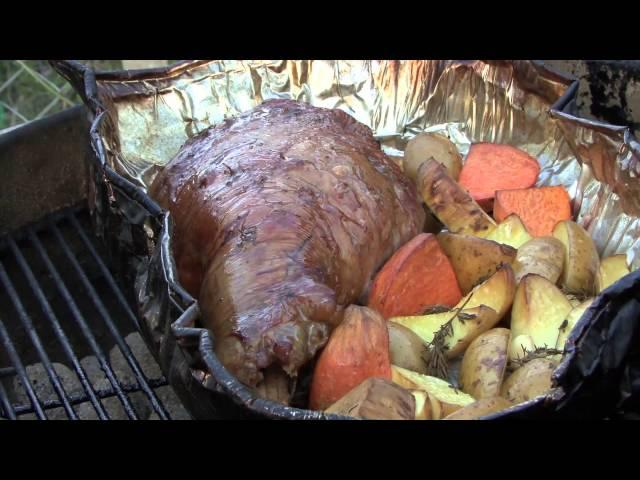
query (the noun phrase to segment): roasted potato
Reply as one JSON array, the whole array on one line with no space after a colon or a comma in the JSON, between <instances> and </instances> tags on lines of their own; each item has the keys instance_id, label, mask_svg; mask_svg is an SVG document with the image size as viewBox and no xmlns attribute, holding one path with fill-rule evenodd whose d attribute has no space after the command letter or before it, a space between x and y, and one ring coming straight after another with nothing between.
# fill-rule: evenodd
<instances>
[{"instance_id":1,"label":"roasted potato","mask_svg":"<svg viewBox=\"0 0 640 480\"><path fill-rule=\"evenodd\" d=\"M504 382L502 388L501 396L516 404L522 403L544 394L552 389L552 382L551 377L557 365L557 362L547 358L537 358L531 360L513 372Z\"/></svg>"},{"instance_id":2,"label":"roasted potato","mask_svg":"<svg viewBox=\"0 0 640 480\"><path fill-rule=\"evenodd\" d=\"M508 263L501 268L484 282L476 287L454 307L452 311L415 316L394 317L389 320L400 324L408 328L418 335L426 343L431 342L436 332L440 330L442 326L453 318L452 325L453 333L446 338L446 358L453 358L462 353L473 339L484 332L492 328L501 320L511 307L515 293L515 285L514 274ZM454 318L455 310L459 310L462 315L458 315Z\"/></svg>"},{"instance_id":3,"label":"roasted potato","mask_svg":"<svg viewBox=\"0 0 640 480\"><path fill-rule=\"evenodd\" d=\"M462 390L477 399L489 398L499 396L508 360L508 350L510 343L511 332L504 328L494 328L482 334L473 340L465 352L462 362L459 380Z\"/></svg>"},{"instance_id":4,"label":"roasted potato","mask_svg":"<svg viewBox=\"0 0 640 480\"><path fill-rule=\"evenodd\" d=\"M511 402L502 397L497 396L495 397L483 398L458 410L444 418L444 420L473 420L478 419L487 415L501 411L513 406Z\"/></svg>"},{"instance_id":5,"label":"roasted potato","mask_svg":"<svg viewBox=\"0 0 640 480\"><path fill-rule=\"evenodd\" d=\"M414 397L415 403L415 420L429 420L433 419L434 412L433 411L431 401L429 395L425 391L419 390L409 390ZM438 403L438 409L439 407L439 402L435 402Z\"/></svg>"},{"instance_id":6,"label":"roasted potato","mask_svg":"<svg viewBox=\"0 0 640 480\"><path fill-rule=\"evenodd\" d=\"M517 214L511 214L498 224L496 228L491 231L485 238L518 249L524 244L533 238L529 233L521 220Z\"/></svg>"},{"instance_id":7,"label":"roasted potato","mask_svg":"<svg viewBox=\"0 0 640 480\"><path fill-rule=\"evenodd\" d=\"M512 247L488 240L472 236L443 232L437 235L437 240L440 246L449 259L453 268L461 290L464 295L468 294L477 284L485 280L496 272L499 266L503 264L512 264L519 252Z\"/></svg>"},{"instance_id":8,"label":"roasted potato","mask_svg":"<svg viewBox=\"0 0 640 480\"><path fill-rule=\"evenodd\" d=\"M555 285L560 277L564 264L565 248L561 241L553 237L536 237L519 247L513 267L517 283L526 275L531 273L539 275L547 279Z\"/></svg>"},{"instance_id":9,"label":"roasted potato","mask_svg":"<svg viewBox=\"0 0 640 480\"><path fill-rule=\"evenodd\" d=\"M419 166L417 181L417 187L424 201L431 211L447 228L450 232L485 237L497 226L495 222L470 196L447 172L445 168L435 160L431 159Z\"/></svg>"},{"instance_id":10,"label":"roasted potato","mask_svg":"<svg viewBox=\"0 0 640 480\"><path fill-rule=\"evenodd\" d=\"M392 381L402 387L412 390L421 390L427 393L431 402L437 402L436 404L439 408L440 414L435 416L436 411L431 403L431 415L432 419L437 419L442 418L467 405L472 403L476 400L469 395L459 390L455 389L452 385L445 381L435 377L423 375L396 366L392 366Z\"/></svg>"},{"instance_id":11,"label":"roasted potato","mask_svg":"<svg viewBox=\"0 0 640 480\"><path fill-rule=\"evenodd\" d=\"M567 292L585 295L593 295L595 291L595 279L599 266L599 257L594 242L586 230L573 221L567 220L557 223L552 234L565 245L565 254L563 270L561 278L561 284Z\"/></svg>"},{"instance_id":12,"label":"roasted potato","mask_svg":"<svg viewBox=\"0 0 640 480\"><path fill-rule=\"evenodd\" d=\"M508 357L510 361L519 359L524 357L525 350L529 352L533 351L536 347L530 335L526 334L521 334L516 337L511 339L508 351Z\"/></svg>"},{"instance_id":13,"label":"roasted potato","mask_svg":"<svg viewBox=\"0 0 640 480\"><path fill-rule=\"evenodd\" d=\"M567 340L571 332L584 313L594 300L595 299L591 298L586 300L571 310L566 319L566 323L561 324L560 332L555 347L560 350L564 349Z\"/></svg>"},{"instance_id":14,"label":"roasted potato","mask_svg":"<svg viewBox=\"0 0 640 480\"><path fill-rule=\"evenodd\" d=\"M446 323L453 318L452 325L452 334L446 337L446 358L453 358L461 354L475 337L491 328L500 321L496 311L484 305L475 308L462 310L459 315L452 311L417 316L397 317L390 319L390 323L396 323L413 331L423 342L428 343L432 341L435 335L442 327Z\"/></svg>"},{"instance_id":15,"label":"roasted potato","mask_svg":"<svg viewBox=\"0 0 640 480\"><path fill-rule=\"evenodd\" d=\"M535 274L529 274L522 279L517 289L513 303L511 318L511 332L515 340L522 334L529 335L536 347L555 347L559 334L559 329L562 323L572 309L571 305L566 297L555 285L545 278ZM516 344L509 350L513 353L522 352L521 348Z\"/></svg>"},{"instance_id":16,"label":"roasted potato","mask_svg":"<svg viewBox=\"0 0 640 480\"><path fill-rule=\"evenodd\" d=\"M410 392L391 381L372 377L361 383L325 410L326 413L349 416L372 420L414 420L416 415L415 398Z\"/></svg>"},{"instance_id":17,"label":"roasted potato","mask_svg":"<svg viewBox=\"0 0 640 480\"><path fill-rule=\"evenodd\" d=\"M626 255L621 254L607 257L601 261L596 277L596 289L598 294L621 278L630 273L630 270L627 264Z\"/></svg>"},{"instance_id":18,"label":"roasted potato","mask_svg":"<svg viewBox=\"0 0 640 480\"><path fill-rule=\"evenodd\" d=\"M387 324L389 334L389 343L391 363L404 368L424 374L426 374L426 365L422 357L425 350L426 346L422 339L410 329L405 326L390 320Z\"/></svg>"},{"instance_id":19,"label":"roasted potato","mask_svg":"<svg viewBox=\"0 0 640 480\"><path fill-rule=\"evenodd\" d=\"M417 135L408 142L404 152L404 168L405 172L412 180L416 181L419 167L425 162L432 158L445 167L449 175L455 180L457 180L462 167L462 158L456 147L449 139L442 135L434 133L422 133Z\"/></svg>"},{"instance_id":20,"label":"roasted potato","mask_svg":"<svg viewBox=\"0 0 640 480\"><path fill-rule=\"evenodd\" d=\"M516 286L515 277L512 268L509 264L503 264L499 270L482 283L474 288L471 292L461 299L455 308L460 308L464 305L464 309L474 308L483 305L491 308L496 311L500 321L504 317L511 307L516 291Z\"/></svg>"}]
</instances>

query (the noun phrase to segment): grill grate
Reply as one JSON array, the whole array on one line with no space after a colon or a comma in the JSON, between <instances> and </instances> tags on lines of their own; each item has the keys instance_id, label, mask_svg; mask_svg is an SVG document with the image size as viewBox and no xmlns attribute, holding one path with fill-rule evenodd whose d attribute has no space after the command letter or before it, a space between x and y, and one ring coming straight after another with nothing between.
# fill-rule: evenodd
<instances>
[{"instance_id":1,"label":"grill grate","mask_svg":"<svg viewBox=\"0 0 640 480\"><path fill-rule=\"evenodd\" d=\"M103 259L101 246L90 235L90 218L85 208L74 208L57 212L38 223L0 238L0 400L0 416L9 419L34 418L102 419L122 418L137 419L153 418L166 419L188 417L137 332L137 320L124 293L118 286Z\"/></svg>"}]
</instances>

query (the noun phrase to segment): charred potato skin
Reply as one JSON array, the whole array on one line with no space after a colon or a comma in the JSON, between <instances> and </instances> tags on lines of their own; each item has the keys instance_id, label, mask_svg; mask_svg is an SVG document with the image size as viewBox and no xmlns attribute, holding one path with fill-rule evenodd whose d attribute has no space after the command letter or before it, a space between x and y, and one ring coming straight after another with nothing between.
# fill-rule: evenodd
<instances>
[{"instance_id":1,"label":"charred potato skin","mask_svg":"<svg viewBox=\"0 0 640 480\"><path fill-rule=\"evenodd\" d=\"M418 189L424 201L434 215L452 232L481 237L485 237L497 226L495 222L448 174L445 168L435 160L431 159L421 165L418 171L417 182Z\"/></svg>"}]
</instances>

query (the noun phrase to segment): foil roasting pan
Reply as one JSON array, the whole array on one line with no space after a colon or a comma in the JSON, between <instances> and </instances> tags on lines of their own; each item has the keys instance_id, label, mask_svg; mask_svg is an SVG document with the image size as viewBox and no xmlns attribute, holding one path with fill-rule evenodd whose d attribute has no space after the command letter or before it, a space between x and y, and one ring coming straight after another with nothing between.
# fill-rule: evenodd
<instances>
[{"instance_id":1,"label":"foil roasting pan","mask_svg":"<svg viewBox=\"0 0 640 480\"><path fill-rule=\"evenodd\" d=\"M272 98L290 98L327 108L340 108L371 128L387 154L401 156L407 141L424 130L446 133L464 155L473 141L508 143L525 150L541 162L539 185L563 185L570 193L575 220L590 232L602 257L623 252L634 271L640 264L640 146L628 129L578 118L571 113L578 83L533 61L300 61L187 61L162 69L97 74L74 61L51 62L81 95L92 116L91 140L97 159L91 170L89 200L98 234L104 238L126 281L134 287L140 309L140 326L169 378L196 417L337 418L320 413L291 408L260 399L227 372L214 355L212 333L198 326L198 305L179 284L171 253L171 218L145 193L154 178L190 136ZM636 271L598 296L570 336L568 353L554 376L556 388L549 394L489 418L503 418L547 416L603 416L628 411L640 392L640 374L636 359L640 348L640 274Z\"/></svg>"}]
</instances>

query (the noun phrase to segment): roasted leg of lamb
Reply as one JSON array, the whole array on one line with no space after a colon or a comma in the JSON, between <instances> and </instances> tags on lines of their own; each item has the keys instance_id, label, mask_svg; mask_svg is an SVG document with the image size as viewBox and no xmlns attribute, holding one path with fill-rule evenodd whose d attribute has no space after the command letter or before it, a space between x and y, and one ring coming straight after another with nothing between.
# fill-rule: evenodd
<instances>
[{"instance_id":1,"label":"roasted leg of lamb","mask_svg":"<svg viewBox=\"0 0 640 480\"><path fill-rule=\"evenodd\" d=\"M181 283L199 301L205 326L214 332L216 352L223 364L246 385L258 386L267 367L279 367L292 377L324 346L333 327L340 323L345 308L365 297L374 274L399 247L421 231L425 216L413 184L381 150L370 129L340 110L318 108L290 100L270 100L248 112L210 128L187 141L176 156L156 178L149 193L164 208L170 211L174 222L173 251Z\"/></svg>"}]
</instances>

